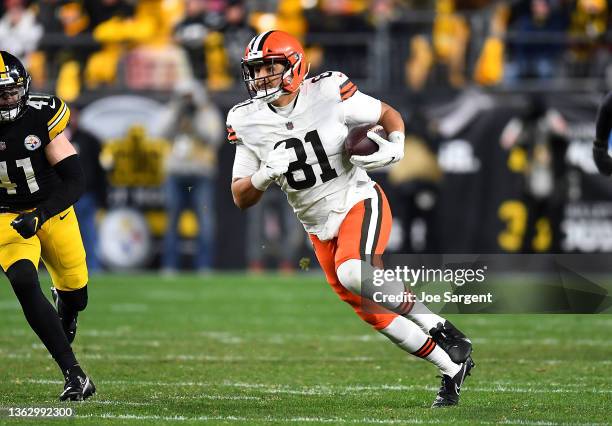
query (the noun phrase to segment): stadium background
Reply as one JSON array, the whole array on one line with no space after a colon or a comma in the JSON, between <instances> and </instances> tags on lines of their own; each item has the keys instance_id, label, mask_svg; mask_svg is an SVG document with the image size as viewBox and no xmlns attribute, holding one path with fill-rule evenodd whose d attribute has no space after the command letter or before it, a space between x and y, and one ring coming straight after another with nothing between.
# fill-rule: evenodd
<instances>
[{"instance_id":1,"label":"stadium background","mask_svg":"<svg viewBox=\"0 0 612 426\"><path fill-rule=\"evenodd\" d=\"M405 160L390 170L374 173L390 197L396 219L390 249L396 252L603 252L612 250L612 193L606 180L598 176L590 155L595 111L600 97L612 84L610 6L605 0L455 1L282 0L278 1L171 0L39 1L7 0L4 4L0 44L25 60L33 78L33 90L57 93L79 114L78 124L102 141L98 185L106 179L110 184L93 202L102 250L98 250L108 269L162 267L168 223L166 211L168 160L179 143L163 125L187 114L205 128L199 142L213 150L210 174L214 196L203 216L216 220L209 229L198 229L196 217L189 208L179 224L181 269L192 269L190 261L201 249L196 243L198 233L213 234L210 250L213 269L278 267L297 270L299 259L312 256L296 222L283 220L282 196L267 194L272 208L249 215L234 208L229 190L234 147L223 139L223 118L230 107L247 96L238 66L245 43L256 33L273 28L289 31L305 43L312 76L327 70L342 70L364 91L385 101L401 111L408 127ZM200 85L207 93L192 109L176 109L176 102ZM110 222L103 219L125 206L142 213L145 221L124 210ZM253 248L248 222L263 231ZM199 109L217 110L200 121Z\"/></svg>"},{"instance_id":2,"label":"stadium background","mask_svg":"<svg viewBox=\"0 0 612 426\"><path fill-rule=\"evenodd\" d=\"M178 105L186 93L195 93L204 120L194 120L218 138L217 159L202 164L214 170L214 202L200 213L214 218L213 269L295 270L313 257L298 223L284 228L283 194L269 190L264 197L268 209L242 212L233 205L229 188L234 147L224 141L224 114L247 94L239 76L239 58L253 33L275 27L298 35L308 48L312 76L327 70L343 70L363 90L400 109L408 125L407 156L396 168L374 174L390 197L396 218L391 247L395 252L611 252L612 207L609 181L597 175L590 155L596 105L610 85L610 4L603 1L435 1L283 0L279 1L163 0L37 1L6 0L1 7L0 48L14 52L29 65L36 91L55 92L68 102L74 114L72 122L97 134L105 147L98 154L91 139L75 132L91 185L81 210L96 211L101 238L113 243L115 269L152 268L152 272L90 274L88 309L79 316L79 332L73 348L99 389L95 397L74 407L71 424L340 424L610 424L610 319L603 315L452 315L448 317L473 339L477 367L462 391L461 405L451 410L428 409L440 383L433 368L391 345L352 314L325 283L321 274L246 274L241 271L161 276L167 223L167 170L180 170L188 158L174 147L186 146L169 124L184 116L196 117L196 109ZM4 419L7 407L55 407L64 381L27 322L8 282L0 286L0 423L57 424L58 419ZM198 252L193 212L181 223L181 269L195 269L189 262ZM527 283L520 258L506 284ZM589 255L574 258L585 269L596 266ZM51 279L41 273L41 286L47 295ZM534 292L515 295L533 305ZM208 91L204 98L190 76ZM149 256L146 240L152 234Z\"/></svg>"}]
</instances>

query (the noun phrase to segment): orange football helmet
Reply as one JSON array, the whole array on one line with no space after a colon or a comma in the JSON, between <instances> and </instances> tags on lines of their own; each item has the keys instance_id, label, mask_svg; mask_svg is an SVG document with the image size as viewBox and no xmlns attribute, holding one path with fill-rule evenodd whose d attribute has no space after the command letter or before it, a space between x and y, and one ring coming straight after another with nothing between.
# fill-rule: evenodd
<instances>
[{"instance_id":1,"label":"orange football helmet","mask_svg":"<svg viewBox=\"0 0 612 426\"><path fill-rule=\"evenodd\" d=\"M303 47L297 39L286 32L275 30L271 30L255 36L248 44L241 62L244 80L251 99L260 99L266 102L272 102L285 94L292 93L298 90L308 72ZM272 65L279 63L284 65L284 71L257 78L255 76L255 66ZM269 88L266 83L258 91L258 86L262 86L261 81L265 83L279 77L281 81L278 87Z\"/></svg>"}]
</instances>

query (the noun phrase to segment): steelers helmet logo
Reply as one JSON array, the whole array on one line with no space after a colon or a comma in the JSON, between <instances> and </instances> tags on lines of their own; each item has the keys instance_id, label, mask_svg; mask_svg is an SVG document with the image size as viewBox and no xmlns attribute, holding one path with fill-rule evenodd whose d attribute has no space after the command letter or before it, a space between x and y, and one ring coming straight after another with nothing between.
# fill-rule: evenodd
<instances>
[{"instance_id":1,"label":"steelers helmet logo","mask_svg":"<svg viewBox=\"0 0 612 426\"><path fill-rule=\"evenodd\" d=\"M24 143L24 144L27 150L33 151L40 147L41 145L41 141L37 136L33 135L29 135L25 138Z\"/></svg>"}]
</instances>

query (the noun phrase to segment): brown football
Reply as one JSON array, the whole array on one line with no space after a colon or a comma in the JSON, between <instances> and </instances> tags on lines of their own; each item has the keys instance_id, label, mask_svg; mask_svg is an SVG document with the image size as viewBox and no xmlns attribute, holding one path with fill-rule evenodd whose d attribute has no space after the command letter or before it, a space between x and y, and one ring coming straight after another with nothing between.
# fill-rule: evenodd
<instances>
[{"instance_id":1,"label":"brown football","mask_svg":"<svg viewBox=\"0 0 612 426\"><path fill-rule=\"evenodd\" d=\"M349 156L356 155L369 155L379 150L379 148L377 143L367 137L367 132L371 130L375 132L383 138L387 139L387 135L382 126L375 124L364 124L366 125L361 125L354 128L349 132L345 140L345 149Z\"/></svg>"}]
</instances>

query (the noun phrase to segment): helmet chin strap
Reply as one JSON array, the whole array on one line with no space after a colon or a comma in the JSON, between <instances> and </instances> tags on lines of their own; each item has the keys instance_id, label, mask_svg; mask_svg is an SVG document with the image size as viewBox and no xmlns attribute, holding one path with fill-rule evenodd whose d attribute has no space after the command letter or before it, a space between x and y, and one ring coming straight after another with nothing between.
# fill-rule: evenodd
<instances>
[{"instance_id":1,"label":"helmet chin strap","mask_svg":"<svg viewBox=\"0 0 612 426\"><path fill-rule=\"evenodd\" d=\"M281 87L277 91L267 96L262 97L261 100L267 103L271 103L277 100L286 93L284 91Z\"/></svg>"},{"instance_id":2,"label":"helmet chin strap","mask_svg":"<svg viewBox=\"0 0 612 426\"><path fill-rule=\"evenodd\" d=\"M275 101L280 97L286 93L281 87L282 83L282 81L278 87L274 89L275 91L271 93L267 94L265 94L269 92L265 89L256 91L256 96L257 100L264 101L262 102L270 103Z\"/></svg>"}]
</instances>

